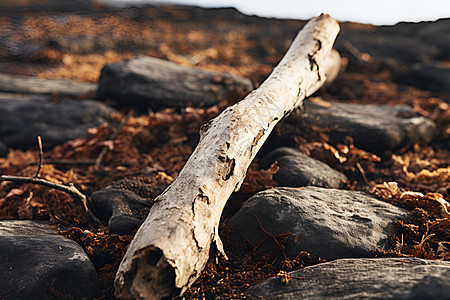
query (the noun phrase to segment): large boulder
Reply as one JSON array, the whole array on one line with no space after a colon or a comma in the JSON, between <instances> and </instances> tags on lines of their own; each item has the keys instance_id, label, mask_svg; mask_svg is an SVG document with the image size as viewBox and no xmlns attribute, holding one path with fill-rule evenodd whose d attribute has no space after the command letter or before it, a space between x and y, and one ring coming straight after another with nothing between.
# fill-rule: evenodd
<instances>
[{"instance_id":1,"label":"large boulder","mask_svg":"<svg viewBox=\"0 0 450 300\"><path fill-rule=\"evenodd\" d=\"M127 61L105 65L102 70L96 95L96 99L109 100L119 106L135 106L145 110L149 108L156 109L168 107L182 108L189 104L198 107L206 107L214 105L223 100L238 100L252 90L252 84L249 79L222 73L184 67L168 61L150 57L141 57Z\"/></svg>"},{"instance_id":2,"label":"large boulder","mask_svg":"<svg viewBox=\"0 0 450 300\"><path fill-rule=\"evenodd\" d=\"M347 177L339 171L333 169L326 164L318 160L312 158L306 155L294 148L282 147L271 152L265 157L264 161L265 163L263 167L267 168L268 166L276 161L279 169L273 178L277 181L279 186L290 187L315 186L334 188L338 188L342 186Z\"/></svg>"},{"instance_id":3,"label":"large boulder","mask_svg":"<svg viewBox=\"0 0 450 300\"><path fill-rule=\"evenodd\" d=\"M237 213L230 219L228 226L232 230L230 237L234 245L245 245L249 244L243 237L255 245L266 239L257 249L263 253L270 252L277 255L282 253L277 243L264 232L264 229L275 236L287 232L291 232L285 246L284 253L290 257L294 257L301 251L305 251L316 257L331 259L347 257L370 257L373 249L387 247L388 236L396 233L394 221L404 219L408 216L406 211L361 192L315 187L304 188L278 188L262 191L251 197Z\"/></svg>"},{"instance_id":4,"label":"large boulder","mask_svg":"<svg viewBox=\"0 0 450 300\"><path fill-rule=\"evenodd\" d=\"M2 276L0 283L0 299L92 299L100 296L100 290L97 275L94 267L80 245L58 234L56 230L39 221L0 221L0 272Z\"/></svg>"},{"instance_id":5,"label":"large boulder","mask_svg":"<svg viewBox=\"0 0 450 300\"><path fill-rule=\"evenodd\" d=\"M303 110L296 110L276 127L277 136L283 140L292 140L293 135L308 138L317 136L317 129L321 129L330 138L330 142L334 144L344 142L347 136L352 137L356 146L372 153L381 154L389 150L393 151L416 144L426 145L430 142L434 134L435 128L434 122L426 118L416 115L411 107L403 105L392 106L329 102L318 104L311 101L305 101Z\"/></svg>"},{"instance_id":6,"label":"large boulder","mask_svg":"<svg viewBox=\"0 0 450 300\"><path fill-rule=\"evenodd\" d=\"M84 96L92 96L96 88L96 84L70 80L60 79L41 79L30 77L0 73L0 92L16 93L23 94L40 94L66 96L77 98Z\"/></svg>"},{"instance_id":7,"label":"large boulder","mask_svg":"<svg viewBox=\"0 0 450 300\"><path fill-rule=\"evenodd\" d=\"M418 299L450 299L450 283L448 279L450 275L450 262L426 260L415 258L397 258L369 259L341 259L330 262L304 268L288 273L292 278L287 285L275 278L265 280L251 287L245 294L253 299L296 299Z\"/></svg>"},{"instance_id":8,"label":"large boulder","mask_svg":"<svg viewBox=\"0 0 450 300\"><path fill-rule=\"evenodd\" d=\"M46 97L26 96L22 97L5 94L0 94L0 140L9 147L16 148L26 148L36 144L36 138L38 135L42 136L45 147L51 147L72 139L85 135L87 128L96 127L103 123L111 120L111 114L116 110L101 102L92 100L84 100L80 101L72 100L61 100L56 103L52 102Z\"/></svg>"}]
</instances>

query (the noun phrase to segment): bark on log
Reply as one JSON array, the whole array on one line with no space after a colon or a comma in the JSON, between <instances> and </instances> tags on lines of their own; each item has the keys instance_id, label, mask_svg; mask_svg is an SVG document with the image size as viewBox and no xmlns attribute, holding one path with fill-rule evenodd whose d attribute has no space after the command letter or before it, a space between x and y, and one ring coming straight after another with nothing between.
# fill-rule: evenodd
<instances>
[{"instance_id":1,"label":"bark on log","mask_svg":"<svg viewBox=\"0 0 450 300\"><path fill-rule=\"evenodd\" d=\"M307 23L295 39L283 59L261 86L248 95L245 99L223 111L219 116L202 126L198 145L177 178L157 199L148 216L131 243L121 263L115 279L116 297L124 299L158 299L182 293L194 282L208 261L211 249L216 249L224 255L222 244L218 234L218 227L223 208L232 192L239 189L245 177L248 167L258 151L278 121L285 115L301 104L303 99L310 95L323 85L326 80L326 66L336 66L336 55L329 55L340 27L333 18L327 15L321 15ZM326 61L330 57L334 62Z\"/></svg>"}]
</instances>

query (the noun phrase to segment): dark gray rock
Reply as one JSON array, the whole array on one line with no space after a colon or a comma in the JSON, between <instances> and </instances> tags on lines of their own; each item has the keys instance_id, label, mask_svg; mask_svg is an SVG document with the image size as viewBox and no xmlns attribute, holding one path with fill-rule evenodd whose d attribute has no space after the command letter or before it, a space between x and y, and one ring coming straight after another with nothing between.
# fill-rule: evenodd
<instances>
[{"instance_id":1,"label":"dark gray rock","mask_svg":"<svg viewBox=\"0 0 450 300\"><path fill-rule=\"evenodd\" d=\"M393 67L403 64L408 64L413 63L424 62L432 60L440 54L439 49L435 46L429 43L425 43L420 39L413 36L398 34L393 30L384 32L372 31L367 32L363 31L350 32L339 35L335 46L337 50L348 57L353 58L352 54L348 55L349 51L349 47L356 47L360 52L370 54L372 58L387 63Z\"/></svg>"},{"instance_id":2,"label":"dark gray rock","mask_svg":"<svg viewBox=\"0 0 450 300\"><path fill-rule=\"evenodd\" d=\"M16 61L27 60L29 61L37 58L42 52L46 47L46 43L35 39L28 39L23 41L11 40L4 37L0 39L0 61Z\"/></svg>"},{"instance_id":3,"label":"dark gray rock","mask_svg":"<svg viewBox=\"0 0 450 300\"><path fill-rule=\"evenodd\" d=\"M0 272L2 276L0 283L0 299L92 299L100 296L99 284L95 268L81 247L75 242L60 235L53 229L44 223L36 221L0 221Z\"/></svg>"},{"instance_id":4,"label":"dark gray rock","mask_svg":"<svg viewBox=\"0 0 450 300\"><path fill-rule=\"evenodd\" d=\"M0 73L0 92L27 94L45 94L52 95L57 94L61 96L65 96L78 98L84 96L88 96L92 97L96 89L97 85L93 83L90 83L59 79L41 79L29 77Z\"/></svg>"},{"instance_id":5,"label":"dark gray rock","mask_svg":"<svg viewBox=\"0 0 450 300\"><path fill-rule=\"evenodd\" d=\"M431 45L438 49L438 54L435 58L444 60L450 58L449 49L450 51L450 18L445 18L430 22L420 22L416 23L410 22L402 22L392 26L383 26L377 27L375 31L379 34L394 36L402 36L414 38L420 43L423 44Z\"/></svg>"},{"instance_id":6,"label":"dark gray rock","mask_svg":"<svg viewBox=\"0 0 450 300\"><path fill-rule=\"evenodd\" d=\"M290 276L300 277L300 279L293 278L288 284L283 284L277 279L273 278L262 281L249 289L246 294L251 297L269 299L418 299L450 299L450 283L448 279L450 275L450 262L427 260L415 258L385 258L383 259L341 259L297 270L289 273Z\"/></svg>"},{"instance_id":7,"label":"dark gray rock","mask_svg":"<svg viewBox=\"0 0 450 300\"><path fill-rule=\"evenodd\" d=\"M343 30L339 35L335 44L336 49L344 56L349 59L349 67L358 66L361 62L355 54L355 50L364 53L369 53L374 61L365 67L386 67L395 73L402 73L406 71L411 64L415 64L428 63L435 60L450 60L450 19L446 18L431 22L422 22L416 23L406 22L402 22L392 26L380 26L365 30Z\"/></svg>"},{"instance_id":8,"label":"dark gray rock","mask_svg":"<svg viewBox=\"0 0 450 300\"><path fill-rule=\"evenodd\" d=\"M274 235L278 235L288 231L292 233L287 241L285 251L287 256L294 257L301 251L306 251L315 257L330 259L349 257L371 257L371 250L382 248L386 246L388 235L396 233L394 222L399 219L403 219L408 216L406 211L361 192L315 187L298 188L277 188L263 191L251 197L228 223L229 228L233 231L230 235L232 241L238 245L247 245L248 243L242 236L246 237L253 245L257 245L267 237L259 225L257 219L258 218L265 230ZM269 238L260 245L258 250L265 253L270 251L277 256L281 251L273 239Z\"/></svg>"},{"instance_id":9,"label":"dark gray rock","mask_svg":"<svg viewBox=\"0 0 450 300\"><path fill-rule=\"evenodd\" d=\"M398 75L396 81L416 86L416 87L429 90L440 93L450 93L450 68L446 66L440 62L432 62L434 63L422 64L417 64L410 67L406 73L402 73Z\"/></svg>"},{"instance_id":10,"label":"dark gray rock","mask_svg":"<svg viewBox=\"0 0 450 300\"><path fill-rule=\"evenodd\" d=\"M416 36L420 39L429 44L436 46L440 51L439 55L435 58L442 60L450 60L450 17L445 19L441 19L434 22L422 23L423 25L416 32Z\"/></svg>"},{"instance_id":11,"label":"dark gray rock","mask_svg":"<svg viewBox=\"0 0 450 300\"><path fill-rule=\"evenodd\" d=\"M84 100L80 101L72 100L62 100L57 103L53 103L44 97L21 97L8 94L0 94L0 139L8 146L14 148L25 148L36 145L36 137L41 134L45 148L54 146L69 140L74 139L85 135L88 128L95 127L110 120L111 113L116 111L102 102L91 100Z\"/></svg>"},{"instance_id":12,"label":"dark gray rock","mask_svg":"<svg viewBox=\"0 0 450 300\"><path fill-rule=\"evenodd\" d=\"M124 179L107 185L102 189L91 194L91 205L93 206L95 213L102 222L107 225L111 232L119 234L130 234L135 230L139 228L149 211L154 202L154 198L164 191L165 186L155 187L148 184L140 180L128 179Z\"/></svg>"},{"instance_id":13,"label":"dark gray rock","mask_svg":"<svg viewBox=\"0 0 450 300\"><path fill-rule=\"evenodd\" d=\"M340 34L336 42L336 48L343 54L347 56L351 59L356 59L348 48L355 47L361 52L369 53L374 59L385 62L392 67L396 67L416 63L426 63L438 59L446 60L450 58L450 18L430 22L410 23L404 22L391 26L380 26L368 31L345 31Z\"/></svg>"},{"instance_id":14,"label":"dark gray rock","mask_svg":"<svg viewBox=\"0 0 450 300\"><path fill-rule=\"evenodd\" d=\"M329 137L332 144L343 143L348 135L353 138L355 146L376 154L380 154L389 150L393 151L416 144L426 145L431 141L435 131L435 126L434 122L423 117L416 116L412 108L404 105L391 106L383 105L372 105L329 102L327 106L319 105L307 100L304 104L304 109L295 111L280 123L276 128L277 135L283 140L291 140L294 135L308 138L317 136L317 128L321 128Z\"/></svg>"},{"instance_id":15,"label":"dark gray rock","mask_svg":"<svg viewBox=\"0 0 450 300\"><path fill-rule=\"evenodd\" d=\"M341 187L343 183L347 178L345 175L338 171L333 169L326 164L318 160L312 158L304 154L295 148L283 147L270 152L264 159L265 163L263 167L266 168L277 160L279 169L273 178L278 182L279 186L293 187L310 186L337 188Z\"/></svg>"},{"instance_id":16,"label":"dark gray rock","mask_svg":"<svg viewBox=\"0 0 450 300\"><path fill-rule=\"evenodd\" d=\"M223 100L238 100L252 90L251 80L228 74L184 67L171 62L150 57L142 57L124 62L105 65L102 70L96 95L96 99L111 100L118 106L135 106L145 110L149 107L155 109L167 107L184 108L189 102L196 107L206 107L214 105Z\"/></svg>"},{"instance_id":17,"label":"dark gray rock","mask_svg":"<svg viewBox=\"0 0 450 300\"><path fill-rule=\"evenodd\" d=\"M0 139L0 157L5 156L7 154L8 150L8 148L5 143L3 143Z\"/></svg>"}]
</instances>

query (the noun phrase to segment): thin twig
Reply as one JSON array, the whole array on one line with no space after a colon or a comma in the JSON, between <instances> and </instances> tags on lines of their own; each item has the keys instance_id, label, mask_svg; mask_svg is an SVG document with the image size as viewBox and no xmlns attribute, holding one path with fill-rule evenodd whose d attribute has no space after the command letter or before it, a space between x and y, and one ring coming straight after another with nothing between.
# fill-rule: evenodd
<instances>
[{"instance_id":1,"label":"thin twig","mask_svg":"<svg viewBox=\"0 0 450 300\"><path fill-rule=\"evenodd\" d=\"M79 191L72 183L65 185L54 183L40 178L32 177L13 176L5 175L0 175L0 181L10 181L18 183L28 183L37 184L56 189L65 192L69 194L76 200L81 202L85 211L87 212L89 210L87 206L87 200L86 196Z\"/></svg>"},{"instance_id":2,"label":"thin twig","mask_svg":"<svg viewBox=\"0 0 450 300\"><path fill-rule=\"evenodd\" d=\"M360 172L366 185L369 185L369 182L366 176L365 170L363 169L362 165L358 162L356 162L356 166Z\"/></svg>"},{"instance_id":3,"label":"thin twig","mask_svg":"<svg viewBox=\"0 0 450 300\"><path fill-rule=\"evenodd\" d=\"M56 215L54 214L52 214L54 218L63 223L67 226L70 225L67 221L65 221Z\"/></svg>"},{"instance_id":4,"label":"thin twig","mask_svg":"<svg viewBox=\"0 0 450 300\"><path fill-rule=\"evenodd\" d=\"M360 62L368 63L372 61L372 57L367 53L365 53L361 52L358 48L348 41L344 43L344 47Z\"/></svg>"},{"instance_id":5,"label":"thin twig","mask_svg":"<svg viewBox=\"0 0 450 300\"><path fill-rule=\"evenodd\" d=\"M43 152L42 141L41 136L37 136L38 145L39 151L39 162L37 171L34 177L34 178L38 178L43 164Z\"/></svg>"},{"instance_id":6,"label":"thin twig","mask_svg":"<svg viewBox=\"0 0 450 300\"><path fill-rule=\"evenodd\" d=\"M237 231L235 232L238 232L252 247L254 251L256 248L252 242L244 235L241 233Z\"/></svg>"},{"instance_id":7,"label":"thin twig","mask_svg":"<svg viewBox=\"0 0 450 300\"><path fill-rule=\"evenodd\" d=\"M287 257L281 245L278 241L276 237L272 234L271 234L265 230L261 224L260 220L259 219L256 214L255 217L257 220L259 225L263 232L267 234L268 236L272 237L280 249L285 259L287 258Z\"/></svg>"},{"instance_id":8,"label":"thin twig","mask_svg":"<svg viewBox=\"0 0 450 300\"><path fill-rule=\"evenodd\" d=\"M254 249L255 250L261 246L269 237L270 236L267 236L255 246Z\"/></svg>"},{"instance_id":9,"label":"thin twig","mask_svg":"<svg viewBox=\"0 0 450 300\"><path fill-rule=\"evenodd\" d=\"M133 109L130 109L125 117L121 122L114 132L109 138L109 140L115 140L119 134L122 130L124 126L128 121L134 112ZM105 145L104 147L99 154L95 161L95 165L93 169L98 170L109 148Z\"/></svg>"}]
</instances>

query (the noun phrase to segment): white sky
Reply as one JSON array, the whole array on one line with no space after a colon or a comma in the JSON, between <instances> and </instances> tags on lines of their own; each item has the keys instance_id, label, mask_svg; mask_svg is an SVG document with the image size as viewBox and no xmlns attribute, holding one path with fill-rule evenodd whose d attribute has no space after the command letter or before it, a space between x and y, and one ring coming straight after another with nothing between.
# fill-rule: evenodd
<instances>
[{"instance_id":1,"label":"white sky","mask_svg":"<svg viewBox=\"0 0 450 300\"><path fill-rule=\"evenodd\" d=\"M318 15L323 12L329 14L340 21L351 21L381 25L394 24L401 21L428 21L440 18L450 17L450 0L372 0L371 1L357 0L227 0L143 0L134 0L135 3L154 2L167 2L202 6L205 7L217 7L230 6L235 7L243 13L269 17L303 19L308 19ZM118 0L105 0L108 2L124 1Z\"/></svg>"}]
</instances>

